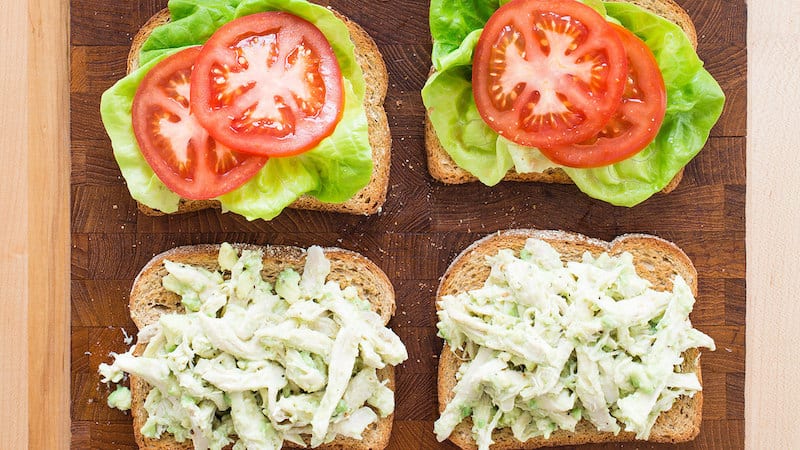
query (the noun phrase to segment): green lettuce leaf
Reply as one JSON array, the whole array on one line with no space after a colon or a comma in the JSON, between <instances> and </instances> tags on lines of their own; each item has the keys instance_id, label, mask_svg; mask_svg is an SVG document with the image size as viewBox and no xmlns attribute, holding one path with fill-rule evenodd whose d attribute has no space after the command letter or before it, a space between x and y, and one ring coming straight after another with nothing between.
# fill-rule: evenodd
<instances>
[{"instance_id":1,"label":"green lettuce leaf","mask_svg":"<svg viewBox=\"0 0 800 450\"><path fill-rule=\"evenodd\" d=\"M481 29L495 11L504 3L497 0L432 0L430 5L429 24L433 42L432 61L437 72L443 70L441 59L461 47L464 40L475 31Z\"/></svg>"},{"instance_id":2,"label":"green lettuce leaf","mask_svg":"<svg viewBox=\"0 0 800 450\"><path fill-rule=\"evenodd\" d=\"M623 162L597 169L564 169L580 189L590 196L621 206L634 206L662 189L703 147L713 126L720 116L724 102L724 95L718 84L704 68L686 36L678 26L633 4L608 2L603 4L609 20L620 23L642 39L652 50L661 69L667 89L667 109L661 130L653 142L640 153ZM487 126L475 122L482 121L477 111L471 89L472 55L483 25L499 3L491 0L464 2L432 0L431 13L435 11L440 15L431 19L431 31L434 41L432 57L436 71L423 88L422 94L430 119L443 146L458 165L469 171L485 184L493 185L501 180L505 171L517 164L517 171L542 166L538 150L508 144ZM596 3L585 2L596 9ZM532 155L523 155L526 150Z\"/></svg>"},{"instance_id":3,"label":"green lettuce leaf","mask_svg":"<svg viewBox=\"0 0 800 450\"><path fill-rule=\"evenodd\" d=\"M437 133L437 136L456 164L478 177L481 182L491 186L497 184L514 164L511 156L503 145L498 146L499 137L483 120L478 111L472 94L471 75L472 53L482 30L474 30L456 50L442 57L442 70L435 72L430 78L422 90L422 98L428 110L428 115Z\"/></svg>"},{"instance_id":4,"label":"green lettuce leaf","mask_svg":"<svg viewBox=\"0 0 800 450\"><path fill-rule=\"evenodd\" d=\"M336 55L344 78L345 98L343 116L333 133L312 150L294 157L270 159L261 171L241 187L218 198L224 211L233 211L251 220L258 218L269 220L303 194L309 194L324 202L344 202L369 182L372 170L372 156L368 138L367 118L363 106L365 87L364 77L355 57L355 50L346 25L328 9L302 0L207 0L203 2L184 0L170 0L169 5L172 21L154 30L143 46L140 55L141 67L118 82L105 92L101 100L101 115L114 149L114 153L133 198L142 203L165 212L177 211L179 196L169 191L155 175L141 155L131 126L131 106L136 89L147 71L161 59L188 46L202 44L222 25L236 18L258 12L273 10L287 11L314 23L328 39Z\"/></svg>"},{"instance_id":5,"label":"green lettuce leaf","mask_svg":"<svg viewBox=\"0 0 800 450\"><path fill-rule=\"evenodd\" d=\"M688 38L676 24L646 11L633 4L608 2L606 6L608 14L620 21L622 25L643 40L653 52L661 70L667 90L667 110L659 133L653 142L641 152L633 157L614 165L593 169L563 168L581 190L592 196L620 206L634 206L664 188L672 179L704 146L711 130L721 114L724 103L724 94L715 80L703 67L702 61L698 58Z\"/></svg>"},{"instance_id":6,"label":"green lettuce leaf","mask_svg":"<svg viewBox=\"0 0 800 450\"><path fill-rule=\"evenodd\" d=\"M133 131L131 113L134 95L145 74L161 59L184 48L184 47L163 52L160 58L145 63L138 69L119 81L102 94L100 106L101 117L111 141L115 158L125 179L132 197L141 203L164 212L169 213L177 211L180 197L168 189L158 178L145 160L139 148Z\"/></svg>"},{"instance_id":7,"label":"green lettuce leaf","mask_svg":"<svg viewBox=\"0 0 800 450\"><path fill-rule=\"evenodd\" d=\"M235 17L236 6L240 3L240 0L205 0L201 2L194 0L170 0L168 6L170 13L170 22L153 30L147 40L143 43L140 55L140 64L145 64L151 60L163 57L164 53L178 47L201 45L206 42L217 29Z\"/></svg>"}]
</instances>

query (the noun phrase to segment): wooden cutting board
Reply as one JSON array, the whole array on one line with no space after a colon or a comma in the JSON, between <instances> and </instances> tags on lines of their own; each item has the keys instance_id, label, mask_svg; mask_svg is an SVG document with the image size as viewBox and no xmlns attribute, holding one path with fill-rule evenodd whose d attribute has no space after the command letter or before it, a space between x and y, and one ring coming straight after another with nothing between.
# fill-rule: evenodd
<instances>
[{"instance_id":1,"label":"wooden cutting board","mask_svg":"<svg viewBox=\"0 0 800 450\"><path fill-rule=\"evenodd\" d=\"M744 440L745 232L746 9L744 0L679 0L695 21L700 42L699 54L728 96L725 110L704 151L687 167L682 185L671 195L658 195L633 209L617 208L588 198L573 186L506 183L490 188L477 184L446 186L433 181L426 171L423 137L424 108L419 94L430 66L430 39L428 29L428 3L415 1L384 2L347 0L325 2L363 26L377 40L391 75L386 107L393 136L393 154L389 196L381 214L369 217L287 210L274 220L249 222L238 216L210 210L178 216L154 218L139 214L116 165L98 113L100 94L125 73L125 63L132 36L151 15L167 5L165 0L110 2L95 0L71 0L71 72L72 240L71 415L73 448L135 448L130 415L106 407L107 387L101 386L95 369L111 352L124 350L123 335L136 333L127 311L127 293L137 272L154 254L178 245L228 241L235 242L337 246L357 251L374 260L391 278L397 291L397 313L391 325L408 347L409 359L397 369L397 407L390 449L452 448L436 442L431 429L436 416L436 366L442 343L435 335L434 290L449 262L472 241L494 231L509 228L566 229L606 240L627 232L653 233L676 243L693 259L700 276L700 293L692 318L694 325L714 337L719 349L703 354L705 397L704 420L700 436L685 448L742 448Z\"/></svg>"}]
</instances>

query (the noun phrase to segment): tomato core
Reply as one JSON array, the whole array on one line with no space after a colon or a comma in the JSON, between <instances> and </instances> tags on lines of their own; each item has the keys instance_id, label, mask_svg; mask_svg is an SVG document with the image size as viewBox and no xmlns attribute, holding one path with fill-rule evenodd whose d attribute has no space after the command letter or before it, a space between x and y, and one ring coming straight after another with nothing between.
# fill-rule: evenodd
<instances>
[{"instance_id":1,"label":"tomato core","mask_svg":"<svg viewBox=\"0 0 800 450\"><path fill-rule=\"evenodd\" d=\"M614 112L622 97L627 63L620 38L600 15L587 6L572 0L513 0L497 10L486 24L475 50L473 69L473 92L478 109L485 122L499 134L521 145L540 147L551 147L581 141L597 133Z\"/></svg>"},{"instance_id":2,"label":"tomato core","mask_svg":"<svg viewBox=\"0 0 800 450\"><path fill-rule=\"evenodd\" d=\"M239 151L266 156L289 156L309 150L332 133L341 117L344 98L343 83L339 66L330 44L320 30L305 20L284 12L265 12L236 19L220 28L203 47L191 79L193 112L214 138Z\"/></svg>"}]
</instances>

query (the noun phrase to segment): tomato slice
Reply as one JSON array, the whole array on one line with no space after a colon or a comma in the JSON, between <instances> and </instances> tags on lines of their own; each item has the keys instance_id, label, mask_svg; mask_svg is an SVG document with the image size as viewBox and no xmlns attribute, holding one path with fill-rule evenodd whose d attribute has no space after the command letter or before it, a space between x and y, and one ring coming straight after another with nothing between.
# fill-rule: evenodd
<instances>
[{"instance_id":1,"label":"tomato slice","mask_svg":"<svg viewBox=\"0 0 800 450\"><path fill-rule=\"evenodd\" d=\"M622 101L613 117L598 134L583 142L549 149L541 148L542 153L553 161L564 166L584 168L604 166L624 160L639 152L652 142L658 133L664 117L666 108L666 91L662 74L652 53L645 43L631 32L623 27L611 24L622 39L628 58L628 74Z\"/></svg>"},{"instance_id":2,"label":"tomato slice","mask_svg":"<svg viewBox=\"0 0 800 450\"><path fill-rule=\"evenodd\" d=\"M284 12L265 12L242 17L228 23L215 32L203 47L198 57L191 79L192 112L215 139L239 151L268 156L290 156L308 150L332 133L341 117L344 98L343 82L338 62L329 43L321 31L308 21Z\"/></svg>"},{"instance_id":3,"label":"tomato slice","mask_svg":"<svg viewBox=\"0 0 800 450\"><path fill-rule=\"evenodd\" d=\"M597 133L613 114L621 100L627 65L621 40L605 19L588 6L573 0L514 0L499 8L487 22L475 49L472 78L474 95L478 110L486 123L499 134L521 145L537 147L550 147L582 141Z\"/></svg>"},{"instance_id":4,"label":"tomato slice","mask_svg":"<svg viewBox=\"0 0 800 450\"><path fill-rule=\"evenodd\" d=\"M264 166L268 158L236 152L214 140L190 112L190 76L195 59L200 51L200 47L193 47L169 56L154 66L143 79L134 97L132 109L133 130L140 148L145 159L158 177L170 190L187 199L211 199L230 191L243 184Z\"/></svg>"}]
</instances>

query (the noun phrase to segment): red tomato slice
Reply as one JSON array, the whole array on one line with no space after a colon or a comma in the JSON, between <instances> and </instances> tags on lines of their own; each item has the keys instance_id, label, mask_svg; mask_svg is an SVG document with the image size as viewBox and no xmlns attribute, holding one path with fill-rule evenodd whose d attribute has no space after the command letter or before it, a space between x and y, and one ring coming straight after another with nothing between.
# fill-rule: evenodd
<instances>
[{"instance_id":1,"label":"red tomato slice","mask_svg":"<svg viewBox=\"0 0 800 450\"><path fill-rule=\"evenodd\" d=\"M588 6L573 0L514 0L499 8L487 22L475 50L472 76L473 92L478 110L486 123L499 134L521 145L539 147L550 147L582 141L597 133L613 114L621 100L627 66L624 50L620 39L605 19Z\"/></svg>"},{"instance_id":2,"label":"red tomato slice","mask_svg":"<svg viewBox=\"0 0 800 450\"><path fill-rule=\"evenodd\" d=\"M190 111L190 77L193 63L200 51L200 47L193 47L169 56L154 66L143 79L135 94L132 109L133 130L144 157L157 176L170 190L187 199L211 199L230 191L243 184L264 166L268 158L235 152L211 138Z\"/></svg>"},{"instance_id":3,"label":"red tomato slice","mask_svg":"<svg viewBox=\"0 0 800 450\"><path fill-rule=\"evenodd\" d=\"M581 143L541 150L552 161L565 166L584 168L604 166L624 160L639 152L652 142L658 133L664 117L666 108L666 90L661 72L651 51L643 41L625 28L611 24L622 39L628 58L628 74L622 101L616 113L598 134Z\"/></svg>"},{"instance_id":4,"label":"red tomato slice","mask_svg":"<svg viewBox=\"0 0 800 450\"><path fill-rule=\"evenodd\" d=\"M308 150L332 133L341 117L344 98L343 82L338 62L329 43L321 31L308 21L284 12L266 12L242 17L228 23L215 32L203 47L192 73L191 84L192 110L202 124L216 140L240 151L266 156L289 156Z\"/></svg>"}]
</instances>

